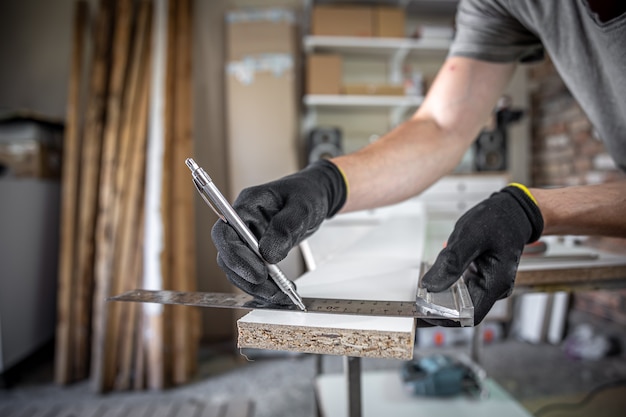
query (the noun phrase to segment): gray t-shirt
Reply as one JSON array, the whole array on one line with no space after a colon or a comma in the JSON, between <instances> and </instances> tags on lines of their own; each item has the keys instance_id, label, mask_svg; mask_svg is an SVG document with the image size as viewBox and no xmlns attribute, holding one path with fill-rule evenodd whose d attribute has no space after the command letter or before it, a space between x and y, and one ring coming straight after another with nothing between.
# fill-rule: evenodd
<instances>
[{"instance_id":1,"label":"gray t-shirt","mask_svg":"<svg viewBox=\"0 0 626 417\"><path fill-rule=\"evenodd\" d=\"M586 0L461 0L457 14L457 33L449 54L496 62L533 62L543 58L544 50L549 54L557 70L572 93L586 113L604 141L609 152L620 168L626 172L626 13L604 22L589 8Z\"/></svg>"}]
</instances>

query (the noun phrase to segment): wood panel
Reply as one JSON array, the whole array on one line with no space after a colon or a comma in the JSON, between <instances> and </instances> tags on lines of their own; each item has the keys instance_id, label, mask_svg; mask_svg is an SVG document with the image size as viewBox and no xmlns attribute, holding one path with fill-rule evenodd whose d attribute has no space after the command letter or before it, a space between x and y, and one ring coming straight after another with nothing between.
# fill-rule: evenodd
<instances>
[{"instance_id":1,"label":"wood panel","mask_svg":"<svg viewBox=\"0 0 626 417\"><path fill-rule=\"evenodd\" d=\"M192 117L191 28L191 1L141 0L99 0L92 39L85 37L87 16L85 4L78 5L74 34L74 50L68 107L68 129L65 154L64 180L67 185L63 198L64 227L59 275L59 311L56 380L63 384L91 376L92 389L97 392L145 388L158 389L189 381L196 367L199 322L196 310L174 309L107 302L107 297L138 287L195 290L195 235L193 215L194 188L184 160L193 153ZM84 50L92 50L87 92L80 79ZM87 96L84 108L79 104L82 96ZM85 126L84 135L78 130L81 125Z\"/></svg>"},{"instance_id":2,"label":"wood panel","mask_svg":"<svg viewBox=\"0 0 626 417\"><path fill-rule=\"evenodd\" d=\"M89 11L88 2L79 0L76 4L74 15L73 38L73 47L71 60L63 154L62 177L61 215L60 224L60 250L59 259L57 315L55 360L55 381L60 384L67 384L74 379L71 365L73 348L72 339L74 331L74 316L69 309L75 296L75 283L74 262L76 250L76 225L75 220L78 210L78 193L80 172L81 124L82 115L81 86L83 82L85 53L86 44L85 39Z\"/></svg>"},{"instance_id":3,"label":"wood panel","mask_svg":"<svg viewBox=\"0 0 626 417\"><path fill-rule=\"evenodd\" d=\"M107 304L106 299L116 287L113 281L113 269L115 250L115 240L118 228L117 218L119 214L118 206L119 192L116 181L116 173L119 163L119 138L122 130L123 98L125 92L132 20L132 0L116 0L114 15L115 26L112 40L111 73L106 106L106 119L102 146L101 165L97 187L99 193L96 229L95 266L94 265L95 285L93 299L93 306L91 380L95 391L109 390L113 384L115 369L116 350L108 347L108 334L116 335L119 322L114 319L109 320L109 315L120 309L114 304Z\"/></svg>"},{"instance_id":4,"label":"wood panel","mask_svg":"<svg viewBox=\"0 0 626 417\"><path fill-rule=\"evenodd\" d=\"M193 201L195 190L191 183L189 170L184 162L186 158L193 156L191 75L191 45L192 41L191 14L191 0L182 0L177 2L176 25L174 70L176 83L173 101L173 122L174 122L171 165L172 178L171 199L172 203L170 224L172 225L172 277L178 281L171 287L178 290L189 291L195 290L195 246ZM195 348L199 339L199 310L180 307L173 307L173 329L174 357L173 378L175 383L184 383L195 370L197 352Z\"/></svg>"},{"instance_id":5,"label":"wood panel","mask_svg":"<svg viewBox=\"0 0 626 417\"><path fill-rule=\"evenodd\" d=\"M109 0L101 0L93 33L94 39L94 51L92 59L88 101L86 110L84 139L81 159L80 190L77 245L78 249L76 269L77 274L76 287L72 313L77 321L76 331L74 335L74 374L77 379L82 379L88 375L90 345L94 271L93 265L95 253L95 230L98 200L100 161L105 124L107 95L108 91L110 49L112 40L113 2Z\"/></svg>"}]
</instances>

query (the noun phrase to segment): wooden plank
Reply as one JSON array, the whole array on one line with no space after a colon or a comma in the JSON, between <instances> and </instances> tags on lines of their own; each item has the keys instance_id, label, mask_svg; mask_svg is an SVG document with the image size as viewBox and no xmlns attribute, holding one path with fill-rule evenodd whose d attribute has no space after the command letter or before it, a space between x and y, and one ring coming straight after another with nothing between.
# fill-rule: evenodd
<instances>
[{"instance_id":1,"label":"wooden plank","mask_svg":"<svg viewBox=\"0 0 626 417\"><path fill-rule=\"evenodd\" d=\"M119 211L118 220L119 232L116 236L113 275L116 279L116 284L112 292L116 294L140 286L141 265L137 261L142 259L142 255L137 249L143 229L139 222L143 201L143 192L145 164L145 148L147 129L148 90L150 77L145 75L149 68L151 3L143 0L139 5L133 50L133 57L129 70L125 109L120 137L119 166L117 170L116 181L119 191ZM133 349L136 341L134 336L137 323L137 306L119 306L117 310L112 310L112 319L120 323L116 336L119 341L118 373L115 379L115 389L122 390L130 388L130 377L132 370Z\"/></svg>"},{"instance_id":2,"label":"wooden plank","mask_svg":"<svg viewBox=\"0 0 626 417\"><path fill-rule=\"evenodd\" d=\"M145 329L144 311L137 305L137 314L135 332L132 336L135 340L134 357L133 389L140 390L146 386L146 375L145 371L146 347L144 344L143 333ZM133 273L139 283L143 274L144 248L143 238L145 225L143 211L140 210L138 224L141 226L138 232L139 236L136 249L135 263L133 267Z\"/></svg>"},{"instance_id":3,"label":"wooden plank","mask_svg":"<svg viewBox=\"0 0 626 417\"><path fill-rule=\"evenodd\" d=\"M93 264L95 249L95 231L98 196L98 181L106 107L106 101L109 73L108 63L111 39L112 5L110 0L101 0L94 30L94 48L89 85L89 95L85 119L85 129L81 160L80 191L77 238L77 254L75 296L72 314L76 320L76 330L74 336L75 351L73 353L75 379L82 379L88 376L89 362L89 350L91 331L91 317L93 296L92 292L94 275Z\"/></svg>"},{"instance_id":4,"label":"wooden plank","mask_svg":"<svg viewBox=\"0 0 626 417\"><path fill-rule=\"evenodd\" d=\"M163 249L160 255L161 282L162 288L172 288L177 278L173 276L172 269L173 245L172 241L173 227L170 218L172 211L172 200L171 195L173 186L171 161L175 132L174 118L176 78L175 67L176 56L175 51L175 37L178 23L176 17L178 2L167 1L167 7L166 43L165 60L164 101L163 105L164 111L163 122L164 126L163 145L163 152L161 160L159 161L162 173L161 188L161 220L163 231ZM162 341L164 348L163 365L165 372L165 379L167 384L171 384L176 354L174 347L174 335L173 310L172 306L165 306L163 313L164 330L162 334Z\"/></svg>"},{"instance_id":5,"label":"wooden plank","mask_svg":"<svg viewBox=\"0 0 626 417\"><path fill-rule=\"evenodd\" d=\"M164 249L164 235L162 217L162 184L163 178L162 161L164 149L163 124L164 77L167 42L167 8L165 0L155 0L154 6L153 57L150 96L149 129L146 166L144 259L143 278L143 288L152 289L163 289L163 273L161 257ZM147 380L147 386L152 389L159 389L165 387L163 333L164 329L163 310L162 306L154 305L143 305L143 311L144 321L143 342L146 348Z\"/></svg>"},{"instance_id":6,"label":"wooden plank","mask_svg":"<svg viewBox=\"0 0 626 417\"><path fill-rule=\"evenodd\" d=\"M76 222L78 195L80 158L81 118L82 114L81 95L81 86L83 81L85 50L85 38L89 9L88 2L81 0L76 3L74 14L73 35L73 48L70 69L70 79L69 83L63 151L61 199L60 244L58 283L56 340L55 357L55 381L59 384L67 384L73 380L71 365L73 350L72 337L74 325L74 318L71 312L71 306L74 299L74 288L75 282L74 265L76 249Z\"/></svg>"},{"instance_id":7,"label":"wooden plank","mask_svg":"<svg viewBox=\"0 0 626 417\"><path fill-rule=\"evenodd\" d=\"M626 286L626 255L607 251L592 245L584 245L572 246L556 241L549 241L547 250L544 255L522 257L517 271L515 283L516 291L567 291L609 288L622 288Z\"/></svg>"},{"instance_id":8,"label":"wooden plank","mask_svg":"<svg viewBox=\"0 0 626 417\"><path fill-rule=\"evenodd\" d=\"M187 280L189 290L197 290L197 271L196 264L197 260L195 211L194 206L196 194L195 187L191 186L184 187L184 183L189 181L189 173L181 162L189 156L194 154L194 121L193 90L194 86L193 79L193 49L194 29L193 24L194 4L191 0L187 0L185 31L182 41L186 46L185 50L186 54L182 60L184 62L186 75L181 102L185 103L185 111L181 139L183 141L178 168L180 173L180 188L185 202L184 213L181 213L183 225L186 235L183 240L183 250L186 254L185 259L186 263L181 270L183 275ZM200 309L189 309L187 313L189 322L189 361L187 371L190 377L198 371L198 351L202 332L201 313Z\"/></svg>"},{"instance_id":9,"label":"wooden plank","mask_svg":"<svg viewBox=\"0 0 626 417\"><path fill-rule=\"evenodd\" d=\"M595 284L600 288L604 285L611 285L613 282L617 288L619 283L626 284L626 257L618 257L611 254L604 254L610 258L611 264L602 264L606 259L593 260L580 262L560 261L551 268L544 268L542 264L537 268L528 268L522 266L518 269L515 282L517 288L529 287L537 289L544 287L548 290L562 290L575 289L577 286L593 288Z\"/></svg>"},{"instance_id":10,"label":"wooden plank","mask_svg":"<svg viewBox=\"0 0 626 417\"><path fill-rule=\"evenodd\" d=\"M182 0L177 2L175 44L170 50L175 53L173 72L175 78L173 102L173 132L171 168L172 175L171 214L170 221L172 233L172 277L178 280L171 288L186 291L195 291L195 247L193 199L195 190L192 185L188 168L184 163L185 159L193 155L191 76L191 0ZM174 358L173 379L176 384L186 383L196 368L197 341L199 321L198 310L178 306L173 308L173 324Z\"/></svg>"},{"instance_id":11,"label":"wooden plank","mask_svg":"<svg viewBox=\"0 0 626 417\"><path fill-rule=\"evenodd\" d=\"M115 304L107 304L106 299L116 285L113 281L114 244L118 226L117 222L119 191L116 185L116 171L118 167L118 147L121 128L122 103L126 79L132 19L132 0L115 0L115 26L113 36L110 85L107 100L107 113L103 139L98 189L99 193L96 229L95 278L93 305L91 380L93 389L97 392L108 391L113 387L116 369L117 349L113 348L113 341L117 337L118 319L116 312L121 308Z\"/></svg>"}]
</instances>

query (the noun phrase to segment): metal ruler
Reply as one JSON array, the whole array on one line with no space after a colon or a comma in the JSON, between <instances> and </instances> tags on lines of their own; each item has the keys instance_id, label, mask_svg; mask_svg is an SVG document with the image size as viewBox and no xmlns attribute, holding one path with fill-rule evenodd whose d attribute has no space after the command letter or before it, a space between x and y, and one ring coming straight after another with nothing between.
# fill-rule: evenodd
<instances>
[{"instance_id":1,"label":"metal ruler","mask_svg":"<svg viewBox=\"0 0 626 417\"><path fill-rule=\"evenodd\" d=\"M435 320L440 319L445 319L457 321L464 326L473 326L473 308L465 284L461 278L457 283L447 290L439 293L430 293L423 289L418 290L418 295L416 301L388 301L321 298L309 298L303 297L303 302L306 308L306 312L302 312L296 305L286 305L264 304L246 294L241 294L206 292L185 292L177 291L137 289L109 298L110 301L124 301L181 305L212 308L253 309L260 309L284 311L297 311L303 314L312 313L322 313L356 315L419 318Z\"/></svg>"}]
</instances>

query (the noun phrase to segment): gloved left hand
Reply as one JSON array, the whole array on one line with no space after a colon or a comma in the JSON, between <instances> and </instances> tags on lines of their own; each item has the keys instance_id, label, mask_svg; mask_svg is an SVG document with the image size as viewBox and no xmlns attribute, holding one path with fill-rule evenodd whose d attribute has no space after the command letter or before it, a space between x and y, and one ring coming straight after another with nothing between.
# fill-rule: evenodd
<instances>
[{"instance_id":1,"label":"gloved left hand","mask_svg":"<svg viewBox=\"0 0 626 417\"><path fill-rule=\"evenodd\" d=\"M517 269L525 244L537 241L543 230L543 217L534 199L528 190L523 186L511 185L501 190L471 209L459 218L448 240L447 245L439 254L434 264L422 279L422 284L428 291L439 292L448 288L463 275L474 305L474 324L480 323L497 300L507 297L512 293ZM451 321L432 321L432 324L440 324L445 326L458 324Z\"/></svg>"}]
</instances>

